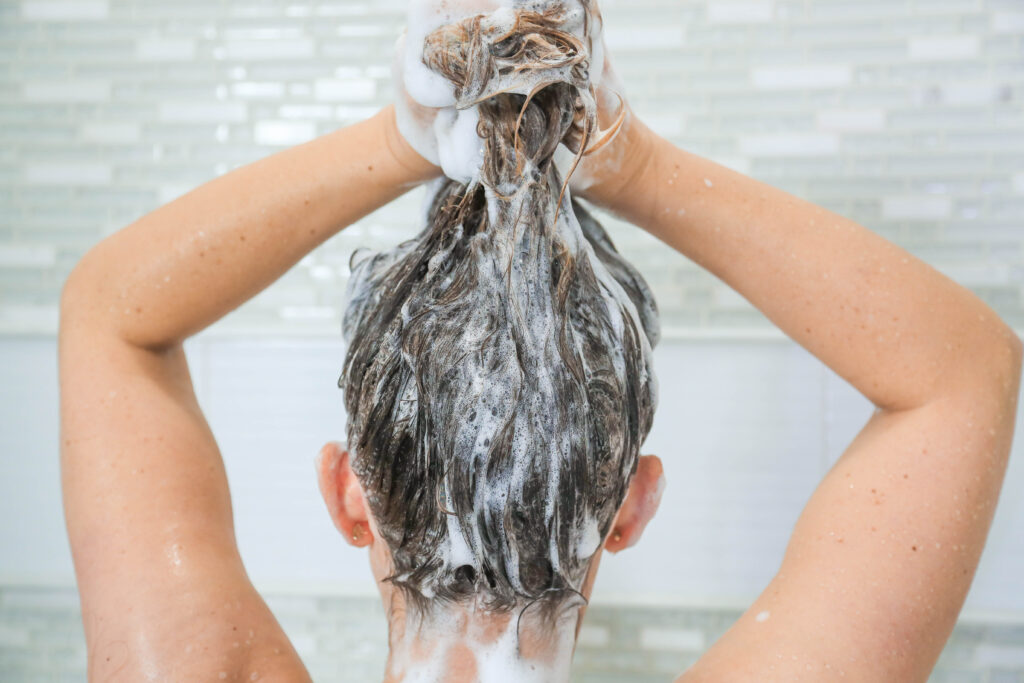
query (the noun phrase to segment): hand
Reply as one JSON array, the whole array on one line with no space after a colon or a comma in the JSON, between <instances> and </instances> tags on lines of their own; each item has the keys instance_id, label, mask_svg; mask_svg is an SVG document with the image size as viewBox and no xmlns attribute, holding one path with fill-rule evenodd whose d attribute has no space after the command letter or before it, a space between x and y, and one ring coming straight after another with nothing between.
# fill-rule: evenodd
<instances>
[{"instance_id":1,"label":"hand","mask_svg":"<svg viewBox=\"0 0 1024 683\"><path fill-rule=\"evenodd\" d=\"M436 137L433 130L434 123L440 108L424 106L413 98L405 86L406 41L408 32L406 28L396 41L394 57L392 63L392 76L395 87L394 119L397 131L404 142L425 160L437 169L437 174L441 174L440 162Z\"/></svg>"},{"instance_id":2,"label":"hand","mask_svg":"<svg viewBox=\"0 0 1024 683\"><path fill-rule=\"evenodd\" d=\"M573 194L610 209L615 209L617 198L629 192L635 180L640 176L656 146L653 132L642 123L632 110L626 98L625 88L615 72L604 40L603 23L598 25L594 55L603 59L602 70L595 89L598 108L598 127L588 143L588 148L593 150L582 158L570 178L569 186ZM611 141L604 144L600 142L601 132L617 127Z\"/></svg>"},{"instance_id":3,"label":"hand","mask_svg":"<svg viewBox=\"0 0 1024 683\"><path fill-rule=\"evenodd\" d=\"M435 168L437 176L444 171L449 176L466 182L472 174L472 169L461 167L452 156L447 146L455 128L475 118L475 111L456 111L455 106L454 86L442 76L430 70L422 61L423 41L435 26L449 24L474 15L490 13L500 8L501 0L411 0L409 7L406 27L396 42L391 74L395 85L395 116L396 128L406 145Z\"/></svg>"}]
</instances>

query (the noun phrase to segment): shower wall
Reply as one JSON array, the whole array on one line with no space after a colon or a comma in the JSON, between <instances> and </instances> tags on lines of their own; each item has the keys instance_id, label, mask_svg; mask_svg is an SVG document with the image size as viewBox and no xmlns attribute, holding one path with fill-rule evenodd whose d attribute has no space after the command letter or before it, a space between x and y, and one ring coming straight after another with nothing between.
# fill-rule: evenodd
<instances>
[{"instance_id":1,"label":"shower wall","mask_svg":"<svg viewBox=\"0 0 1024 683\"><path fill-rule=\"evenodd\" d=\"M891 239L975 291L1014 325L1024 327L1024 229L1024 5L1018 0L604 0L608 46L634 109L660 134L688 149L837 211ZM405 0L175 0L25 0L0 4L0 331L53 333L60 286L75 261L95 241L217 174L368 116L391 99L389 57L403 18ZM338 332L338 302L348 254L356 245L389 245L415 230L412 196L345 230L217 327L286 334ZM757 310L695 265L635 228L615 224L614 237L654 283L669 330L771 330L772 326Z\"/></svg>"},{"instance_id":2,"label":"shower wall","mask_svg":"<svg viewBox=\"0 0 1024 683\"><path fill-rule=\"evenodd\" d=\"M220 173L372 115L391 99L389 58L403 18L405 0L8 0L0 3L0 678L7 680L84 680L83 645L60 503L55 338L61 284L82 253L105 236ZM609 48L634 110L656 131L678 145L857 220L971 289L1024 335L1024 3L1010 0L602 0ZM667 333L654 358L663 396L644 451L663 458L669 484L661 510L637 547L603 561L578 661L580 681L663 680L706 648L757 595L776 570L792 525L812 490L870 415L870 404L715 277L632 226L599 211L614 240L654 287ZM415 233L422 191L414 191L333 237L266 290L186 344L196 389L227 462L242 552L248 567L321 681L366 680L380 662L379 642L362 637L380 630L366 558L341 543L317 497L312 460L322 442L343 437L345 416L336 382L343 356L339 317L349 255L356 246L387 247ZM959 625L933 681L1024 681L1024 448L1019 437L985 554ZM344 652L369 667L347 673L331 663Z\"/></svg>"}]
</instances>

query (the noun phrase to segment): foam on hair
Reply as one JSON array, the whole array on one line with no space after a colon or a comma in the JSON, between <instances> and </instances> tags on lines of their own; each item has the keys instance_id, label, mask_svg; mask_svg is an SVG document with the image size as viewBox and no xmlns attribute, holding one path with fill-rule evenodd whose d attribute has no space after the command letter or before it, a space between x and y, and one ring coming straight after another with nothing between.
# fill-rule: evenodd
<instances>
[{"instance_id":1,"label":"foam on hair","mask_svg":"<svg viewBox=\"0 0 1024 683\"><path fill-rule=\"evenodd\" d=\"M578 594L586 571L624 498L655 411L657 391L650 354L660 335L655 301L641 274L617 252L603 228L570 193L554 156L561 145L578 160L595 140L597 118L590 69L593 22L599 19L589 0L561 3L511 2L495 11L436 26L406 50L420 50L423 65L450 85L454 111L473 111L474 125L461 129L459 144L483 149L481 163L464 178L441 177L428 186L425 228L415 237L383 252L354 252L342 328L348 347L339 384L344 390L352 464L395 566L389 580L402 589L414 608L472 599L495 611L540 602L553 607Z\"/></svg>"}]
</instances>

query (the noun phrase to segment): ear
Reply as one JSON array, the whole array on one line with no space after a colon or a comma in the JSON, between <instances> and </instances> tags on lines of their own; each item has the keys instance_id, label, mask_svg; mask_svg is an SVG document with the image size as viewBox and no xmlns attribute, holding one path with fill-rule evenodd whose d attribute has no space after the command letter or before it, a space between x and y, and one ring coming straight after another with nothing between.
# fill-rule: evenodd
<instances>
[{"instance_id":1,"label":"ear","mask_svg":"<svg viewBox=\"0 0 1024 683\"><path fill-rule=\"evenodd\" d=\"M349 544L359 548L372 544L373 538L369 523L366 504L361 488L355 475L350 466L349 454L344 444L336 442L328 442L321 449L315 460L320 489L332 521Z\"/></svg>"},{"instance_id":2,"label":"ear","mask_svg":"<svg viewBox=\"0 0 1024 683\"><path fill-rule=\"evenodd\" d=\"M665 487L665 480L662 464L659 458L653 455L644 455L639 457L637 470L632 479L625 499L617 514L605 543L605 548L614 553L634 545L640 538L644 529L657 510Z\"/></svg>"}]
</instances>

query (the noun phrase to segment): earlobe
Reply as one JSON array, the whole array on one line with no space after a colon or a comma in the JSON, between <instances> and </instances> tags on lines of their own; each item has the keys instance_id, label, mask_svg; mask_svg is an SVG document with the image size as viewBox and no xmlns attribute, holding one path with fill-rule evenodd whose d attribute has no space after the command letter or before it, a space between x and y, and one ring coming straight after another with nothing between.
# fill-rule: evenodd
<instances>
[{"instance_id":1,"label":"earlobe","mask_svg":"<svg viewBox=\"0 0 1024 683\"><path fill-rule=\"evenodd\" d=\"M371 544L373 539L368 520L364 499L356 477L350 468L349 454L343 443L329 442L322 447L316 459L319 487L331 518L338 530L349 544L358 547L363 547Z\"/></svg>"},{"instance_id":2,"label":"earlobe","mask_svg":"<svg viewBox=\"0 0 1024 683\"><path fill-rule=\"evenodd\" d=\"M640 538L644 529L657 511L665 486L665 480L662 464L659 458L653 455L646 455L639 458L637 469L631 482L626 498L618 512L605 542L605 548L611 552L616 553L635 544Z\"/></svg>"}]
</instances>

